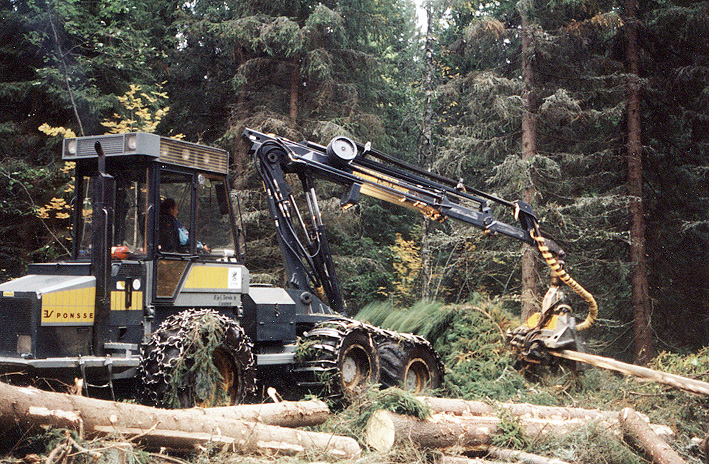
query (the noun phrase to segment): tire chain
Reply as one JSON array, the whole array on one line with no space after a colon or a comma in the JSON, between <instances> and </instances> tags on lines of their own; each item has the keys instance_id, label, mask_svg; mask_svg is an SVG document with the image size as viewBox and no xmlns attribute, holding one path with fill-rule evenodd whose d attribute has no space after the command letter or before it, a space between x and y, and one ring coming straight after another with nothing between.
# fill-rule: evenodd
<instances>
[{"instance_id":1,"label":"tire chain","mask_svg":"<svg viewBox=\"0 0 709 464\"><path fill-rule=\"evenodd\" d=\"M303 334L299 342L300 346L305 347L306 354L297 361L294 371L296 378L296 384L300 387L331 400L341 399L345 394L339 389L341 374L337 367L338 356L344 339L351 331L358 330L365 332L370 338L374 346L377 350L388 345L390 347L394 346L403 351L419 346L431 353L441 374L441 382L445 373L445 367L440 357L428 340L421 336L409 333L402 333L377 327L373 325L346 318L337 318L319 323L311 330ZM392 375L394 369L386 366L382 357L383 364L380 370L382 374L388 375L389 379L385 382L385 386L392 386L404 380Z\"/></svg>"},{"instance_id":2,"label":"tire chain","mask_svg":"<svg viewBox=\"0 0 709 464\"><path fill-rule=\"evenodd\" d=\"M185 343L186 336L193 331L195 322L204 315L216 318L221 326L225 328L226 342L219 346L226 348L237 362L241 362L243 386L241 398L237 398L237 402L253 394L256 388L256 371L253 353L253 344L236 321L209 309L188 309L168 317L141 347L141 358L138 368L138 376L140 380L139 395L142 403L155 406L170 407L166 402L169 391L174 388L172 374L175 368L188 352L190 345Z\"/></svg>"}]
</instances>

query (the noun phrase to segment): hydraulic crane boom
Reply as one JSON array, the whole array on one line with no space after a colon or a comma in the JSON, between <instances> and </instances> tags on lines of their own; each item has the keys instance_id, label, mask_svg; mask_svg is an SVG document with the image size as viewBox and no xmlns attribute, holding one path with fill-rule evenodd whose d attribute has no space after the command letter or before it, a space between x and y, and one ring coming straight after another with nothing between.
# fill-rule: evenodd
<instances>
[{"instance_id":1,"label":"hydraulic crane boom","mask_svg":"<svg viewBox=\"0 0 709 464\"><path fill-rule=\"evenodd\" d=\"M355 204L362 194L417 211L435 221L451 218L481 229L487 234L503 234L536 247L552 270L552 284L543 303L542 311L510 336L513 346L518 346L526 357L534 357L533 341L543 340L549 349L548 332L539 336L561 306L566 314L571 309L560 302L559 283L564 282L589 303L589 314L585 321L577 326L571 323L574 333L591 325L596 316L597 306L592 296L570 277L563 267L564 251L553 241L542 237L536 215L531 206L521 201L509 201L417 167L372 149L371 144L361 145L345 137L336 137L326 146L306 141L298 143L287 139L246 129L243 136L250 142L257 167L269 196L269 203L285 258L288 286L304 290L311 289L322 299L326 297L332 309L342 311L345 306L325 235L314 186L314 178L322 178L345 187L345 193L341 200L341 207L347 208ZM296 174L300 179L308 205L310 221L308 225L296 206L293 190L285 174ZM490 201L511 210L518 224L507 224L494 217L489 206ZM559 336L551 344L557 347ZM534 331L537 336L529 336Z\"/></svg>"}]
</instances>

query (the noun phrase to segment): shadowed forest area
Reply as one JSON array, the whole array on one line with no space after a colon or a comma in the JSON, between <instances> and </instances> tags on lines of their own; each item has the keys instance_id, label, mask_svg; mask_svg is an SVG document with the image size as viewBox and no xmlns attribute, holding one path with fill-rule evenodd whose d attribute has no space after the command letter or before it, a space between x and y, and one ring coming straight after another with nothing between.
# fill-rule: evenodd
<instances>
[{"instance_id":1,"label":"shadowed forest area","mask_svg":"<svg viewBox=\"0 0 709 464\"><path fill-rule=\"evenodd\" d=\"M0 283L24 275L29 263L67 259L72 246L70 207L73 196L72 167L60 160L63 137L134 131L152 132L228 150L233 204L245 234L246 264L253 282L283 285L284 267L261 183L242 136L244 128L324 145L340 134L426 169L503 198L528 202L537 212L542 230L565 250L565 267L599 302L599 319L584 335L588 352L704 380L709 369L709 207L709 1L541 0L496 1L426 0L418 6L411 0L193 0L0 0ZM460 398L613 409L630 406L675 430L674 446L691 462L701 462L690 440L706 434L707 399L653 385L641 385L601 370L518 372L499 335L539 309L549 277L548 267L530 247L504 237L491 237L455 221L434 222L401 208L366 198L345 212L338 207L343 191L333 184L319 186L323 219L350 315L391 329L424 334L440 353L447 368L445 394ZM575 432L584 443L613 442L613 446L578 449L572 434L557 442L523 442L513 421L507 421L505 445L576 462L648 462L607 431L590 426ZM363 428L359 407L322 429L355 435ZM422 462L432 458L409 448L397 455L375 456L361 462ZM500 220L514 222L511 212L494 210ZM212 448L199 457L205 463L216 451Z\"/></svg>"}]
</instances>

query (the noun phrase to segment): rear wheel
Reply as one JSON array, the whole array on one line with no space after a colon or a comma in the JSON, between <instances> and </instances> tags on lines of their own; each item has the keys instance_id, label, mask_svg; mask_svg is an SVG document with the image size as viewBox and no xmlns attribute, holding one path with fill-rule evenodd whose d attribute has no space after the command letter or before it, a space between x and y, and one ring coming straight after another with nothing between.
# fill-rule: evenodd
<instances>
[{"instance_id":1,"label":"rear wheel","mask_svg":"<svg viewBox=\"0 0 709 464\"><path fill-rule=\"evenodd\" d=\"M242 403L255 390L255 366L251 343L241 327L235 321L212 310L186 310L165 320L142 348L139 375L141 382L141 401L146 404L171 408L203 407Z\"/></svg>"},{"instance_id":2,"label":"rear wheel","mask_svg":"<svg viewBox=\"0 0 709 464\"><path fill-rule=\"evenodd\" d=\"M402 385L404 389L411 391L417 394L427 390L434 390L440 388L442 385L443 372L439 362L431 350L424 346L415 346L405 352L404 361L403 380Z\"/></svg>"},{"instance_id":3,"label":"rear wheel","mask_svg":"<svg viewBox=\"0 0 709 464\"><path fill-rule=\"evenodd\" d=\"M296 351L296 364L293 371L297 385L308 392L336 401L343 399L351 399L372 384L378 383L380 376L380 359L369 332L364 324L346 319L336 319L323 322L301 336Z\"/></svg>"},{"instance_id":4,"label":"rear wheel","mask_svg":"<svg viewBox=\"0 0 709 464\"><path fill-rule=\"evenodd\" d=\"M361 392L369 386L379 381L380 366L380 362L378 354L371 341L371 339L364 331L354 330L346 335L342 340L339 351L338 364L340 379L340 386L343 393L347 396L354 396Z\"/></svg>"},{"instance_id":5,"label":"rear wheel","mask_svg":"<svg viewBox=\"0 0 709 464\"><path fill-rule=\"evenodd\" d=\"M424 341L386 341L377 347L382 360L382 384L388 387L397 386L418 394L428 390L434 390L440 388L443 382L444 368L438 357L428 343Z\"/></svg>"}]
</instances>

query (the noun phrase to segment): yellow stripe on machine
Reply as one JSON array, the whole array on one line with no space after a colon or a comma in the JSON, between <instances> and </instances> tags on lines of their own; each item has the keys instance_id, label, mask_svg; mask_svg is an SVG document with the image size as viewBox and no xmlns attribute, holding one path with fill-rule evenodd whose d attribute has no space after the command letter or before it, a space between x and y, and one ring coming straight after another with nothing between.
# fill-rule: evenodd
<instances>
[{"instance_id":1,"label":"yellow stripe on machine","mask_svg":"<svg viewBox=\"0 0 709 464\"><path fill-rule=\"evenodd\" d=\"M46 293L42 295L41 325L92 325L94 321L95 295L95 286Z\"/></svg>"},{"instance_id":2,"label":"yellow stripe on machine","mask_svg":"<svg viewBox=\"0 0 709 464\"><path fill-rule=\"evenodd\" d=\"M190 271L183 289L227 289L228 267L222 267L202 266L196 265L191 267Z\"/></svg>"},{"instance_id":3,"label":"yellow stripe on machine","mask_svg":"<svg viewBox=\"0 0 709 464\"><path fill-rule=\"evenodd\" d=\"M111 310L143 310L143 291L133 291L131 298L131 307L125 307L125 291L120 291L112 291L110 300L111 302L110 306Z\"/></svg>"},{"instance_id":4,"label":"yellow stripe on machine","mask_svg":"<svg viewBox=\"0 0 709 464\"><path fill-rule=\"evenodd\" d=\"M182 289L187 290L212 289L229 289L229 267L223 266L193 265L190 269L189 274Z\"/></svg>"}]
</instances>

